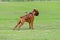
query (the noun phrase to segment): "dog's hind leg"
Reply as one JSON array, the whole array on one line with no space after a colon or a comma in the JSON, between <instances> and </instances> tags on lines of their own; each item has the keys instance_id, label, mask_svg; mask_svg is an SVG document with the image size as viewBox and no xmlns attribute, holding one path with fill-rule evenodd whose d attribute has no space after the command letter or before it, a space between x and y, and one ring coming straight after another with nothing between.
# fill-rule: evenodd
<instances>
[{"instance_id":1,"label":"dog's hind leg","mask_svg":"<svg viewBox=\"0 0 60 40\"><path fill-rule=\"evenodd\" d=\"M21 22L22 21L19 21L16 26L15 26L13 30L15 30L17 27Z\"/></svg>"},{"instance_id":2,"label":"dog's hind leg","mask_svg":"<svg viewBox=\"0 0 60 40\"><path fill-rule=\"evenodd\" d=\"M25 23L20 23L18 29L19 31L20 29L20 27Z\"/></svg>"},{"instance_id":3,"label":"dog's hind leg","mask_svg":"<svg viewBox=\"0 0 60 40\"><path fill-rule=\"evenodd\" d=\"M19 25L18 30L20 30L20 27L24 24L25 20L23 19L21 19L21 21Z\"/></svg>"}]
</instances>

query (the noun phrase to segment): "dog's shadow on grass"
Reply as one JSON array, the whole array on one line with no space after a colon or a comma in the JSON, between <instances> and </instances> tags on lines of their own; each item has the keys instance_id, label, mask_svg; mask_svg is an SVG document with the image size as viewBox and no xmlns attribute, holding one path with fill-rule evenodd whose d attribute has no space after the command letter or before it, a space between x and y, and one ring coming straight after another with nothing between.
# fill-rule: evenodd
<instances>
[{"instance_id":1,"label":"dog's shadow on grass","mask_svg":"<svg viewBox=\"0 0 60 40\"><path fill-rule=\"evenodd\" d=\"M30 30L27 28L22 28L19 30Z\"/></svg>"},{"instance_id":2,"label":"dog's shadow on grass","mask_svg":"<svg viewBox=\"0 0 60 40\"><path fill-rule=\"evenodd\" d=\"M45 28L41 27L43 28L35 28L32 30L49 30L56 29L60 29L60 28L52 28L46 27L48 28L44 27ZM20 28L19 30L31 30L33 29L25 28ZM17 30L19 29L15 29Z\"/></svg>"},{"instance_id":3,"label":"dog's shadow on grass","mask_svg":"<svg viewBox=\"0 0 60 40\"><path fill-rule=\"evenodd\" d=\"M30 30L32 29L26 28L20 28L20 30ZM17 30L18 30L18 29L17 28Z\"/></svg>"}]
</instances>

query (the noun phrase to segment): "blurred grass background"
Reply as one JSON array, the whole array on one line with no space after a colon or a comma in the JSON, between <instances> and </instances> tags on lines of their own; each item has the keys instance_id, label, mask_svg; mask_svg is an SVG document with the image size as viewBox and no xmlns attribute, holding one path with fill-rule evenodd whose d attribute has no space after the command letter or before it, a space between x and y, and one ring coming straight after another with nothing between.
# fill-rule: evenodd
<instances>
[{"instance_id":1,"label":"blurred grass background","mask_svg":"<svg viewBox=\"0 0 60 40\"><path fill-rule=\"evenodd\" d=\"M40 2L10 2L4 3L0 3L0 40L60 40L60 35L59 37L60 33L60 2L56 2L44 1L46 2L42 1ZM30 12L35 8L39 10L39 16L35 17L34 24L34 30L32 30L28 29L28 25L29 27L28 23L26 23L21 27L20 31L15 30L17 31L13 31L13 27L15 26L20 19L20 16L26 15L25 11L26 12Z\"/></svg>"}]
</instances>

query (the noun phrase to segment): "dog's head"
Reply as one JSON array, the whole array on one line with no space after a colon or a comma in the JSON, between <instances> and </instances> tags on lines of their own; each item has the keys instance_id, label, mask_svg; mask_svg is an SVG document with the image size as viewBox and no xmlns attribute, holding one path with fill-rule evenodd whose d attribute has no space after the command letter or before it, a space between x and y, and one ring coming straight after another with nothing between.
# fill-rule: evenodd
<instances>
[{"instance_id":1,"label":"dog's head","mask_svg":"<svg viewBox=\"0 0 60 40\"><path fill-rule=\"evenodd\" d=\"M38 10L34 9L33 12L34 16L38 16L39 14Z\"/></svg>"}]
</instances>

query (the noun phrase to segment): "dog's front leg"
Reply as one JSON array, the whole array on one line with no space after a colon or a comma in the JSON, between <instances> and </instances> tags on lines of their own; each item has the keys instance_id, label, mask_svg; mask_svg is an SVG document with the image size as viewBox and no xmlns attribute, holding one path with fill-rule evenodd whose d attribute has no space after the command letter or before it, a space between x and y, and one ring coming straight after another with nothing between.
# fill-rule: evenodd
<instances>
[{"instance_id":1,"label":"dog's front leg","mask_svg":"<svg viewBox=\"0 0 60 40\"><path fill-rule=\"evenodd\" d=\"M29 27L30 29L34 29L33 26L33 22L31 22L30 24L29 22Z\"/></svg>"},{"instance_id":2,"label":"dog's front leg","mask_svg":"<svg viewBox=\"0 0 60 40\"><path fill-rule=\"evenodd\" d=\"M31 29L31 23L29 23L29 29Z\"/></svg>"}]
</instances>

